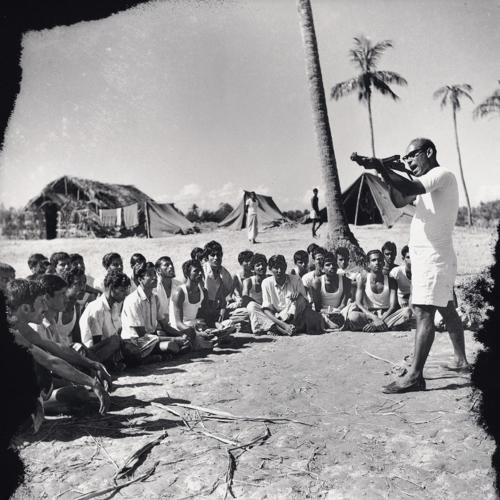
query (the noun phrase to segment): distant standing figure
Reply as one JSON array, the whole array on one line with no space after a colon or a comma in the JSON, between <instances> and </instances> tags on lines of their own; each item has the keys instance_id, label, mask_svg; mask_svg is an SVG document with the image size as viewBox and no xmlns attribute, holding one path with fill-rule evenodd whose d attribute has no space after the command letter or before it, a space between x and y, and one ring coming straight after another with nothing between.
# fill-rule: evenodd
<instances>
[{"instance_id":1,"label":"distant standing figure","mask_svg":"<svg viewBox=\"0 0 500 500\"><path fill-rule=\"evenodd\" d=\"M313 238L317 238L317 231L323 223L321 220L320 215L319 206L318 189L314 187L313 192L313 196L311 199L311 212L310 217L312 221L312 234Z\"/></svg>"},{"instance_id":2,"label":"distant standing figure","mask_svg":"<svg viewBox=\"0 0 500 500\"><path fill-rule=\"evenodd\" d=\"M251 243L255 244L258 231L258 221L257 214L258 202L257 197L255 192L251 192L249 197L246 202L247 214L247 224L248 238Z\"/></svg>"}]
</instances>

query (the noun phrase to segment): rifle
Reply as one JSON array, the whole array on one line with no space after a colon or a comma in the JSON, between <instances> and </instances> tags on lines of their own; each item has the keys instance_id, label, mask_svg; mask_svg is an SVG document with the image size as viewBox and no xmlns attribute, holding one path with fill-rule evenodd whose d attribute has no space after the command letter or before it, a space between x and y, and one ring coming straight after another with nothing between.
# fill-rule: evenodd
<instances>
[{"instance_id":1,"label":"rifle","mask_svg":"<svg viewBox=\"0 0 500 500\"><path fill-rule=\"evenodd\" d=\"M381 164L385 167L393 170L402 172L408 175L412 178L413 174L410 170L406 169L404 164L401 160L400 155L395 155L388 157L380 159L371 157L361 156L355 152L351 154L350 159L355 162L359 165L367 169L374 169Z\"/></svg>"}]
</instances>

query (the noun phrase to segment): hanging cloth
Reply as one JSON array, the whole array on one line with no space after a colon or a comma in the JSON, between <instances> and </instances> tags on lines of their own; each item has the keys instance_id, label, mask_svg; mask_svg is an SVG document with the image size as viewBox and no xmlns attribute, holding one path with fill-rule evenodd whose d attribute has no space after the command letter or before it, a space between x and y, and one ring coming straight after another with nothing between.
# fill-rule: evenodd
<instances>
[{"instance_id":1,"label":"hanging cloth","mask_svg":"<svg viewBox=\"0 0 500 500\"><path fill-rule=\"evenodd\" d=\"M117 210L115 209L100 209L99 212L99 216L103 226L106 227L112 227L116 226L117 222Z\"/></svg>"},{"instance_id":2,"label":"hanging cloth","mask_svg":"<svg viewBox=\"0 0 500 500\"><path fill-rule=\"evenodd\" d=\"M139 224L138 213L138 203L133 204L125 207L123 207L123 219L125 228L130 229L135 227Z\"/></svg>"}]
</instances>

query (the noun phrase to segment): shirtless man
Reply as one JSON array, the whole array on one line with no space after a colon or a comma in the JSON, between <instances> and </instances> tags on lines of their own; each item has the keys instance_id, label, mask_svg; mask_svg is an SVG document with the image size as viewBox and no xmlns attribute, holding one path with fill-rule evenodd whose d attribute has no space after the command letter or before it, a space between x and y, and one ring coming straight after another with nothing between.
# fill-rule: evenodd
<instances>
[{"instance_id":1,"label":"shirtless man","mask_svg":"<svg viewBox=\"0 0 500 500\"><path fill-rule=\"evenodd\" d=\"M378 331L385 331L389 328L385 321L397 308L397 286L394 280L383 273L383 256L381 250L372 250L367 253L367 265L368 271L361 273L357 281L356 297L355 300L356 305L348 314L347 318L350 325L350 329L357 331L371 332Z\"/></svg>"},{"instance_id":2,"label":"shirtless man","mask_svg":"<svg viewBox=\"0 0 500 500\"><path fill-rule=\"evenodd\" d=\"M312 302L311 288L314 280L320 277L323 273L323 268L325 260L325 253L324 249L318 246L313 250L312 257L313 255L314 270L308 272L302 276L302 281L306 290L308 298Z\"/></svg>"}]
</instances>

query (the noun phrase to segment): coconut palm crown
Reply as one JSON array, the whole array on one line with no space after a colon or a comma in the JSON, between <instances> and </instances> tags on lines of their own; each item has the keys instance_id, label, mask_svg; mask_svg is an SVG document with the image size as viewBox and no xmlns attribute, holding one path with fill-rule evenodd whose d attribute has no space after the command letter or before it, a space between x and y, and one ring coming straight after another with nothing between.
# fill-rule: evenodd
<instances>
[{"instance_id":1,"label":"coconut palm crown","mask_svg":"<svg viewBox=\"0 0 500 500\"><path fill-rule=\"evenodd\" d=\"M462 163L458 134L457 121L456 113L461 109L461 99L466 98L473 102L473 99L470 94L473 91L471 85L467 84L454 84L444 86L435 91L433 95L434 99L440 99L441 108L443 108L450 104L452 110L453 122L460 174L467 205L468 213L468 219L469 225L472 225L471 207L468 193L464 177Z\"/></svg>"},{"instance_id":2,"label":"coconut palm crown","mask_svg":"<svg viewBox=\"0 0 500 500\"><path fill-rule=\"evenodd\" d=\"M396 101L400 97L388 86L395 84L402 86L407 86L407 81L402 76L395 72L378 70L377 65L381 57L386 50L393 47L392 40L386 40L373 44L369 39L362 35L354 37L354 47L349 51L350 59L360 71L357 76L334 85L331 89L330 98L337 100L351 94L357 92L359 101L366 102L368 109L371 138L372 153L375 157L375 149L373 123L371 105L371 100L373 89L380 92L382 95L389 96Z\"/></svg>"},{"instance_id":3,"label":"coconut palm crown","mask_svg":"<svg viewBox=\"0 0 500 500\"><path fill-rule=\"evenodd\" d=\"M499 82L499 87L494 91L492 95L488 97L476 107L473 113L473 118L482 118L489 115L498 115L500 118L500 79Z\"/></svg>"}]
</instances>

